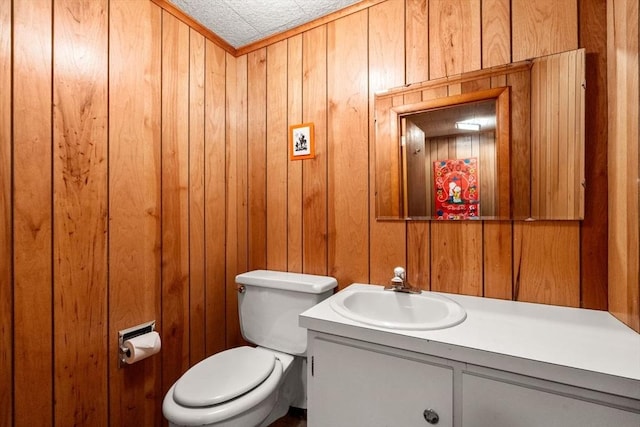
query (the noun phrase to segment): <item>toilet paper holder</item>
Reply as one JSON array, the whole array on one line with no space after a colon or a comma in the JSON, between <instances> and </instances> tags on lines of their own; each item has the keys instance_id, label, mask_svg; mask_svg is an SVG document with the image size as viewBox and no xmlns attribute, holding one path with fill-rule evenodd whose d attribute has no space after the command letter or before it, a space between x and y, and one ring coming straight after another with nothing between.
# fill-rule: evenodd
<instances>
[{"instance_id":1,"label":"toilet paper holder","mask_svg":"<svg viewBox=\"0 0 640 427\"><path fill-rule=\"evenodd\" d=\"M119 355L118 359L120 368L126 365L125 358L127 356L129 356L129 349L123 346L125 341L133 338L150 332L155 331L155 320L153 320L142 324L118 331L118 343Z\"/></svg>"}]
</instances>

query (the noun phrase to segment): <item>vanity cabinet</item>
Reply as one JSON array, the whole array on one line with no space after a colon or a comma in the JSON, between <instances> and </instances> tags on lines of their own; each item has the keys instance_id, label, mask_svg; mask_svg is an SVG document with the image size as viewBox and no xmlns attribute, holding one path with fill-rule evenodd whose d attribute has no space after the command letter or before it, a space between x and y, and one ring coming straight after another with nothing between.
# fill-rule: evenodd
<instances>
[{"instance_id":1,"label":"vanity cabinet","mask_svg":"<svg viewBox=\"0 0 640 427\"><path fill-rule=\"evenodd\" d=\"M345 340L338 337L310 335L308 366L308 427L401 426L405 427L430 425L425 419L424 411L429 411L426 416L433 420L438 419L436 426L453 427L453 397L454 367L438 359L382 347L352 340Z\"/></svg>"},{"instance_id":2,"label":"vanity cabinet","mask_svg":"<svg viewBox=\"0 0 640 427\"><path fill-rule=\"evenodd\" d=\"M308 427L373 427L392 426L413 427L434 425L445 427L530 427L547 426L570 427L638 427L640 423L640 401L632 399L467 363L310 330L308 336Z\"/></svg>"}]
</instances>

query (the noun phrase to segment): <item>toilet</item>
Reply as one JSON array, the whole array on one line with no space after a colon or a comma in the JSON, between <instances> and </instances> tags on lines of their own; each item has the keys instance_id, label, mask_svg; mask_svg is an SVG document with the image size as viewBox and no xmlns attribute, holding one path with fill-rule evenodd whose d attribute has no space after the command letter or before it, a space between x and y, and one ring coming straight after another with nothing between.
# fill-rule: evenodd
<instances>
[{"instance_id":1,"label":"toilet","mask_svg":"<svg viewBox=\"0 0 640 427\"><path fill-rule=\"evenodd\" d=\"M168 390L163 402L163 414L171 426L267 426L287 413L290 406L306 409L306 352L307 344L306 329L298 327L298 315L333 294L337 282L333 277L263 270L256 270L236 276L240 325L243 337L257 347L245 346L229 349L213 355L193 366Z\"/></svg>"}]
</instances>

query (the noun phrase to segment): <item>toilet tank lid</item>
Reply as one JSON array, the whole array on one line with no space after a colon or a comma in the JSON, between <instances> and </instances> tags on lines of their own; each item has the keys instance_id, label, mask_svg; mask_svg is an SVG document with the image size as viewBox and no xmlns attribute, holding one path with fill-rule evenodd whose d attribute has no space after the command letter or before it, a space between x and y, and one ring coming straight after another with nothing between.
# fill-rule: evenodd
<instances>
[{"instance_id":1,"label":"toilet tank lid","mask_svg":"<svg viewBox=\"0 0 640 427\"><path fill-rule=\"evenodd\" d=\"M306 274L266 270L255 270L249 272L243 273L236 276L236 283L246 285L295 291L316 294L323 293L336 287L338 282L334 277Z\"/></svg>"}]
</instances>

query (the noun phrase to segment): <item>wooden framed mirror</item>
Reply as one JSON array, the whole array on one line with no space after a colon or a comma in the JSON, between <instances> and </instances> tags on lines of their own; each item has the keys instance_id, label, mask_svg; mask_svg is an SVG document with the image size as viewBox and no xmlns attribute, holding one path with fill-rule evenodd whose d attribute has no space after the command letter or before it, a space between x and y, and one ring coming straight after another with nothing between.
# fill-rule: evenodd
<instances>
[{"instance_id":1,"label":"wooden framed mirror","mask_svg":"<svg viewBox=\"0 0 640 427\"><path fill-rule=\"evenodd\" d=\"M481 219L486 220L534 219L573 220L582 219L584 214L584 60L584 49L559 54L398 88L375 94L375 170L376 216L379 220Z\"/></svg>"}]
</instances>

